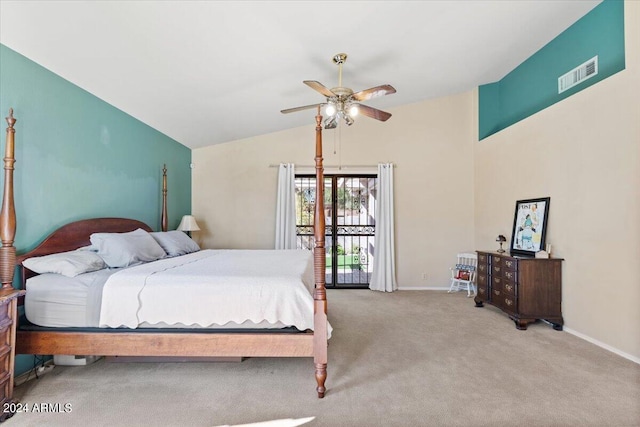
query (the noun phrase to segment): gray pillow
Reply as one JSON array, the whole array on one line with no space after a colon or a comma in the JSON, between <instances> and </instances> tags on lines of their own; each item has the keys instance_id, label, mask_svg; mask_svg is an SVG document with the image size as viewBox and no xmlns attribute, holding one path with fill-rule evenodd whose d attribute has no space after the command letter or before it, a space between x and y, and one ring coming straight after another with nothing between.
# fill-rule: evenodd
<instances>
[{"instance_id":1,"label":"gray pillow","mask_svg":"<svg viewBox=\"0 0 640 427\"><path fill-rule=\"evenodd\" d=\"M149 233L142 229L138 229L134 231L126 233L93 233L90 237L91 244L97 249L98 253L109 267L125 267L136 264L153 261L166 257L166 253L158 243L153 239Z\"/></svg>"},{"instance_id":2,"label":"gray pillow","mask_svg":"<svg viewBox=\"0 0 640 427\"><path fill-rule=\"evenodd\" d=\"M151 235L170 257L178 256L187 254L201 250L200 249L199 245L183 232L175 230L174 231L160 232L152 232Z\"/></svg>"},{"instance_id":3,"label":"gray pillow","mask_svg":"<svg viewBox=\"0 0 640 427\"><path fill-rule=\"evenodd\" d=\"M69 277L74 277L80 274L99 270L107 267L104 261L96 252L78 249L80 250L58 253L44 256L28 258L22 262L23 266L39 274L51 273L60 274Z\"/></svg>"}]
</instances>

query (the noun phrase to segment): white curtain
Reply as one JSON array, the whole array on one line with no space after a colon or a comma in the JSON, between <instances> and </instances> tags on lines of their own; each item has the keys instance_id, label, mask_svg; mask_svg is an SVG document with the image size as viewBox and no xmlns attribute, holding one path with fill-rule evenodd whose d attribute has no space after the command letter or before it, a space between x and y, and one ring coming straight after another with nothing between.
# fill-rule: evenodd
<instances>
[{"instance_id":1,"label":"white curtain","mask_svg":"<svg viewBox=\"0 0 640 427\"><path fill-rule=\"evenodd\" d=\"M370 282L370 289L378 291L389 292L395 291L397 288L395 273L395 248L394 215L393 174L393 164L378 164L378 188L376 200L376 208L375 249L372 274Z\"/></svg>"},{"instance_id":2,"label":"white curtain","mask_svg":"<svg viewBox=\"0 0 640 427\"><path fill-rule=\"evenodd\" d=\"M280 164L279 168L276 213L276 222L275 249L296 249L297 245L296 230L295 191L295 177L294 164L290 163L286 164Z\"/></svg>"}]
</instances>

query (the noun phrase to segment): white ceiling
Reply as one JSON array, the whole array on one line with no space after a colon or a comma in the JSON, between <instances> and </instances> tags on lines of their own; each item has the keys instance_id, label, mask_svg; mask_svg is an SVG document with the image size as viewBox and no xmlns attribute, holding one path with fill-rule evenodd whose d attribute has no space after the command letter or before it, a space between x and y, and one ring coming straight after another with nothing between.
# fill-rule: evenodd
<instances>
[{"instance_id":1,"label":"white ceiling","mask_svg":"<svg viewBox=\"0 0 640 427\"><path fill-rule=\"evenodd\" d=\"M285 115L279 110L324 101L322 96L303 84L302 80L317 80L329 88L337 86L337 66L330 61L335 53L346 52L349 56L343 70L343 85L356 91L383 84L392 84L398 93L366 102L385 111L395 106L467 91L477 86L498 80L601 2L600 0L390 1L0 1L0 42L192 149L314 123L314 109Z\"/></svg>"}]
</instances>

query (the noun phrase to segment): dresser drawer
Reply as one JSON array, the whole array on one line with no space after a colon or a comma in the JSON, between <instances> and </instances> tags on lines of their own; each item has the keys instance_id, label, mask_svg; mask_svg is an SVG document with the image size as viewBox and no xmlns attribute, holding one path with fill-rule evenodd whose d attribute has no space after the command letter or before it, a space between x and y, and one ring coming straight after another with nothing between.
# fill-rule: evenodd
<instances>
[{"instance_id":1,"label":"dresser drawer","mask_svg":"<svg viewBox=\"0 0 640 427\"><path fill-rule=\"evenodd\" d=\"M12 321L9 310L10 310L10 305L8 302L4 302L0 304L0 323L7 320Z\"/></svg>"},{"instance_id":2,"label":"dresser drawer","mask_svg":"<svg viewBox=\"0 0 640 427\"><path fill-rule=\"evenodd\" d=\"M505 258L502 263L505 269L505 270L509 270L516 271L517 269L517 260L512 258Z\"/></svg>"},{"instance_id":3,"label":"dresser drawer","mask_svg":"<svg viewBox=\"0 0 640 427\"><path fill-rule=\"evenodd\" d=\"M0 321L0 346L9 346L9 347L13 345L11 341L12 335L11 336L12 324L11 319L6 318Z\"/></svg>"},{"instance_id":4,"label":"dresser drawer","mask_svg":"<svg viewBox=\"0 0 640 427\"><path fill-rule=\"evenodd\" d=\"M501 265L492 265L491 268L491 274L494 276L498 276L498 277L502 276L503 268Z\"/></svg>"},{"instance_id":5,"label":"dresser drawer","mask_svg":"<svg viewBox=\"0 0 640 427\"><path fill-rule=\"evenodd\" d=\"M5 372L9 372L10 368L10 358L12 349L10 346L4 345L5 346L0 346L0 375L4 374Z\"/></svg>"},{"instance_id":6,"label":"dresser drawer","mask_svg":"<svg viewBox=\"0 0 640 427\"><path fill-rule=\"evenodd\" d=\"M516 295L516 286L514 282L506 280L504 280L502 287L502 289L505 295L509 295L513 297L517 296Z\"/></svg>"},{"instance_id":7,"label":"dresser drawer","mask_svg":"<svg viewBox=\"0 0 640 427\"><path fill-rule=\"evenodd\" d=\"M505 270L502 274L502 275L504 278L505 279L513 282L517 282L517 272L512 270Z\"/></svg>"},{"instance_id":8,"label":"dresser drawer","mask_svg":"<svg viewBox=\"0 0 640 427\"><path fill-rule=\"evenodd\" d=\"M504 258L503 256L499 255L491 255L491 257L490 262L492 266L496 266L497 265L502 266L502 262Z\"/></svg>"},{"instance_id":9,"label":"dresser drawer","mask_svg":"<svg viewBox=\"0 0 640 427\"><path fill-rule=\"evenodd\" d=\"M492 295L491 303L495 306L508 313L513 314L517 313L517 299L513 296L505 293L501 291L497 291L492 289L491 291Z\"/></svg>"},{"instance_id":10,"label":"dresser drawer","mask_svg":"<svg viewBox=\"0 0 640 427\"><path fill-rule=\"evenodd\" d=\"M479 282L477 285L477 292L479 297L484 300L488 300L489 298L489 288L485 285L481 285Z\"/></svg>"},{"instance_id":11,"label":"dresser drawer","mask_svg":"<svg viewBox=\"0 0 640 427\"><path fill-rule=\"evenodd\" d=\"M503 305L504 295L501 289L497 289L493 288L491 290L490 288L491 296L491 303L497 306L498 307L502 308Z\"/></svg>"},{"instance_id":12,"label":"dresser drawer","mask_svg":"<svg viewBox=\"0 0 640 427\"><path fill-rule=\"evenodd\" d=\"M479 263L478 266L478 270L479 274L488 274L489 272L489 268L488 264L483 264Z\"/></svg>"},{"instance_id":13,"label":"dresser drawer","mask_svg":"<svg viewBox=\"0 0 640 427\"><path fill-rule=\"evenodd\" d=\"M488 276L485 274L481 274L477 275L477 282L478 286L482 286L487 287L489 283L488 280Z\"/></svg>"},{"instance_id":14,"label":"dresser drawer","mask_svg":"<svg viewBox=\"0 0 640 427\"><path fill-rule=\"evenodd\" d=\"M489 255L488 255L484 253L478 253L478 263L481 264L488 264L489 262Z\"/></svg>"},{"instance_id":15,"label":"dresser drawer","mask_svg":"<svg viewBox=\"0 0 640 427\"><path fill-rule=\"evenodd\" d=\"M10 399L6 398L12 395L11 385L12 381L11 373L9 371L0 374L0 393L2 393L1 398L6 401Z\"/></svg>"},{"instance_id":16,"label":"dresser drawer","mask_svg":"<svg viewBox=\"0 0 640 427\"><path fill-rule=\"evenodd\" d=\"M517 313L517 299L513 295L505 294L504 294L502 302L502 308L506 311L510 313Z\"/></svg>"},{"instance_id":17,"label":"dresser drawer","mask_svg":"<svg viewBox=\"0 0 640 427\"><path fill-rule=\"evenodd\" d=\"M494 276L491 277L491 285L492 289L502 291L503 285L503 279L499 276L494 275Z\"/></svg>"}]
</instances>

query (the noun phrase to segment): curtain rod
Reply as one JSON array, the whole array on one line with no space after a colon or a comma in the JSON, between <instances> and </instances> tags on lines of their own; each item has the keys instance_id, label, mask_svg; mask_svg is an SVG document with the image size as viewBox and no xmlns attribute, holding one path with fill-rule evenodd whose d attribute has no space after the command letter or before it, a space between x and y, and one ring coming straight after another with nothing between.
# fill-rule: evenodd
<instances>
[{"instance_id":1,"label":"curtain rod","mask_svg":"<svg viewBox=\"0 0 640 427\"><path fill-rule=\"evenodd\" d=\"M378 164L373 164L375 165L326 165L322 166L326 169L329 168L335 168L339 169L344 168L377 168ZM303 165L293 164L298 168L315 168L315 165ZM277 168L281 165L279 164L271 164L270 163L269 168ZM397 165L392 163L393 167L397 167Z\"/></svg>"}]
</instances>

